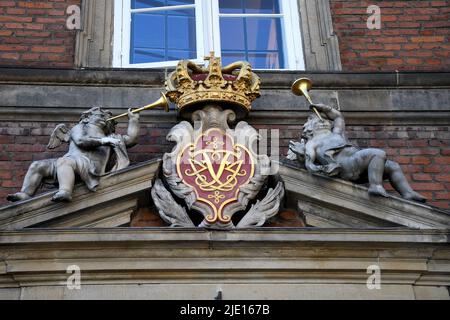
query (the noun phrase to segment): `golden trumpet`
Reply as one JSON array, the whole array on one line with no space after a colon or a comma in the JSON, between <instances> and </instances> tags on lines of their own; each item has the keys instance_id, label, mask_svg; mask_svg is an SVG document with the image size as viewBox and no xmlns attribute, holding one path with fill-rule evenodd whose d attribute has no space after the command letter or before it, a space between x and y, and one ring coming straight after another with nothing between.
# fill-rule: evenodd
<instances>
[{"instance_id":1,"label":"golden trumpet","mask_svg":"<svg viewBox=\"0 0 450 320\"><path fill-rule=\"evenodd\" d=\"M311 105L313 105L314 104L308 92L312 87L312 82L310 79L306 78L301 78L296 80L293 84L291 89L294 94L298 96L304 96ZM323 120L320 114L314 106L313 109L321 121L322 120Z\"/></svg>"},{"instance_id":2,"label":"golden trumpet","mask_svg":"<svg viewBox=\"0 0 450 320\"><path fill-rule=\"evenodd\" d=\"M151 109L158 107L163 107L166 112L169 112L169 104L166 96L162 91L161 93L161 97L156 101L151 104L145 106L131 111L133 113L138 113L144 110ZM112 117L107 120L111 121L128 115L128 112Z\"/></svg>"}]
</instances>

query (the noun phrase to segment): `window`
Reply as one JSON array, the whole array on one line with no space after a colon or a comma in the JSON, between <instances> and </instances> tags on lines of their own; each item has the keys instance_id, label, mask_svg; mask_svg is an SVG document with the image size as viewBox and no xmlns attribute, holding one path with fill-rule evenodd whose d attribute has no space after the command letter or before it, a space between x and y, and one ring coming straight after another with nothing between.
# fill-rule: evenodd
<instances>
[{"instance_id":1,"label":"window","mask_svg":"<svg viewBox=\"0 0 450 320\"><path fill-rule=\"evenodd\" d=\"M217 56L221 56L224 64L239 60L248 60L255 69L287 69L304 70L304 63L297 0L115 0L114 67L130 67L143 68L175 66L178 60L185 59L195 60L199 64L203 63L203 57L214 51Z\"/></svg>"}]
</instances>

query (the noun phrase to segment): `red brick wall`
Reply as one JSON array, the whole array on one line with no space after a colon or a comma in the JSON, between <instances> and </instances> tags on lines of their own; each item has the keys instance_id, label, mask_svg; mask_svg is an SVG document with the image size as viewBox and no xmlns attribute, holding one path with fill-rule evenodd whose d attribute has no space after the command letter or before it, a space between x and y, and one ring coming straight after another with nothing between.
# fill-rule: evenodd
<instances>
[{"instance_id":1,"label":"red brick wall","mask_svg":"<svg viewBox=\"0 0 450 320\"><path fill-rule=\"evenodd\" d=\"M378 147L386 150L390 158L399 162L413 187L429 199L429 204L443 208L450 209L450 132L448 126L351 126L347 126L348 137L355 143L361 147ZM10 122L0 123L0 142L1 146L0 159L0 204L6 204L6 195L19 190L24 176L31 161L61 156L66 151L67 146L61 147L55 151L46 150L49 136L57 123L47 123L25 122L19 124ZM140 162L162 156L163 152L171 151L172 145L164 139L173 124L163 124L159 125L143 124L140 133L139 145L129 150L132 163ZM279 128L281 139L280 143L282 156L286 155L289 141L299 139L300 126L276 126L267 124L254 127L264 129ZM117 131L124 132L126 128L122 127Z\"/></svg>"},{"instance_id":2,"label":"red brick wall","mask_svg":"<svg viewBox=\"0 0 450 320\"><path fill-rule=\"evenodd\" d=\"M334 29L339 39L342 63L344 71L375 71L412 70L439 70L450 69L450 45L449 41L450 29L450 1L446 0L436 1L384 1L362 0L331 0L331 8L333 17ZM378 5L381 9L382 24L380 30L368 30L367 25L367 9L369 5Z\"/></svg>"},{"instance_id":3,"label":"red brick wall","mask_svg":"<svg viewBox=\"0 0 450 320\"><path fill-rule=\"evenodd\" d=\"M44 0L22 1L0 0L0 65L7 66L46 67L62 67L69 68L73 67L74 63L75 31L66 30L66 8L72 4L80 4L80 0Z\"/></svg>"}]
</instances>

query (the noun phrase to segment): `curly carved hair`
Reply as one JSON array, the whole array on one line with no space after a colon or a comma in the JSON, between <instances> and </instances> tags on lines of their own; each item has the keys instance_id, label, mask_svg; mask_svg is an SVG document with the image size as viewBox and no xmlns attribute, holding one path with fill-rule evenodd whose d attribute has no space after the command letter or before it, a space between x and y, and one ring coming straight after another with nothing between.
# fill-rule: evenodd
<instances>
[{"instance_id":1,"label":"curly carved hair","mask_svg":"<svg viewBox=\"0 0 450 320\"><path fill-rule=\"evenodd\" d=\"M112 112L108 110L105 110L100 107L93 107L87 111L83 112L80 117L80 122L84 124L88 123L91 116L95 114L99 115L106 120L112 117ZM108 135L115 132L115 130L117 122L115 121L106 121L106 132L104 132Z\"/></svg>"}]
</instances>

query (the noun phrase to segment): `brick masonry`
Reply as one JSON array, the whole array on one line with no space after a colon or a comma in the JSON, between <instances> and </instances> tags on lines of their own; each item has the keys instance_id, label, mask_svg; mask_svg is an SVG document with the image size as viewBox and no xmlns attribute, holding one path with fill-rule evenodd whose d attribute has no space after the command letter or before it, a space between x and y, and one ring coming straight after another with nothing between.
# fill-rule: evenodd
<instances>
[{"instance_id":1,"label":"brick masonry","mask_svg":"<svg viewBox=\"0 0 450 320\"><path fill-rule=\"evenodd\" d=\"M408 179L414 188L429 199L429 204L446 209L450 209L450 132L448 126L347 126L348 138L361 147L376 147L386 150L390 158L400 163ZM25 122L21 123L5 122L0 124L0 141L1 145L0 160L0 204L5 204L7 194L18 190L28 167L32 161L60 156L66 151L67 145L54 151L45 150L49 136L57 123L43 123ZM129 150L132 163L142 162L157 157L161 157L163 153L171 150L172 145L165 141L165 137L173 124L143 124L140 133L139 145ZM298 139L301 127L294 125L277 125L281 138L280 143L282 156L286 154L289 141ZM276 127L259 123L256 128ZM125 132L125 127L119 127L118 132ZM389 191L395 192L387 185Z\"/></svg>"},{"instance_id":2,"label":"brick masonry","mask_svg":"<svg viewBox=\"0 0 450 320\"><path fill-rule=\"evenodd\" d=\"M449 41L450 29L450 1L394 1L350 0L330 0L334 27L339 40L343 70L348 71L438 70L450 69L450 45ZM367 25L367 20L369 16L366 9L371 5L378 5L381 10L381 30L368 30Z\"/></svg>"},{"instance_id":3,"label":"brick masonry","mask_svg":"<svg viewBox=\"0 0 450 320\"><path fill-rule=\"evenodd\" d=\"M46 0L20 1L0 0L0 65L7 66L42 67L58 67L71 68L74 64L75 38L76 31L71 31L66 28L66 8L70 5L75 4L79 5L81 0Z\"/></svg>"}]
</instances>

